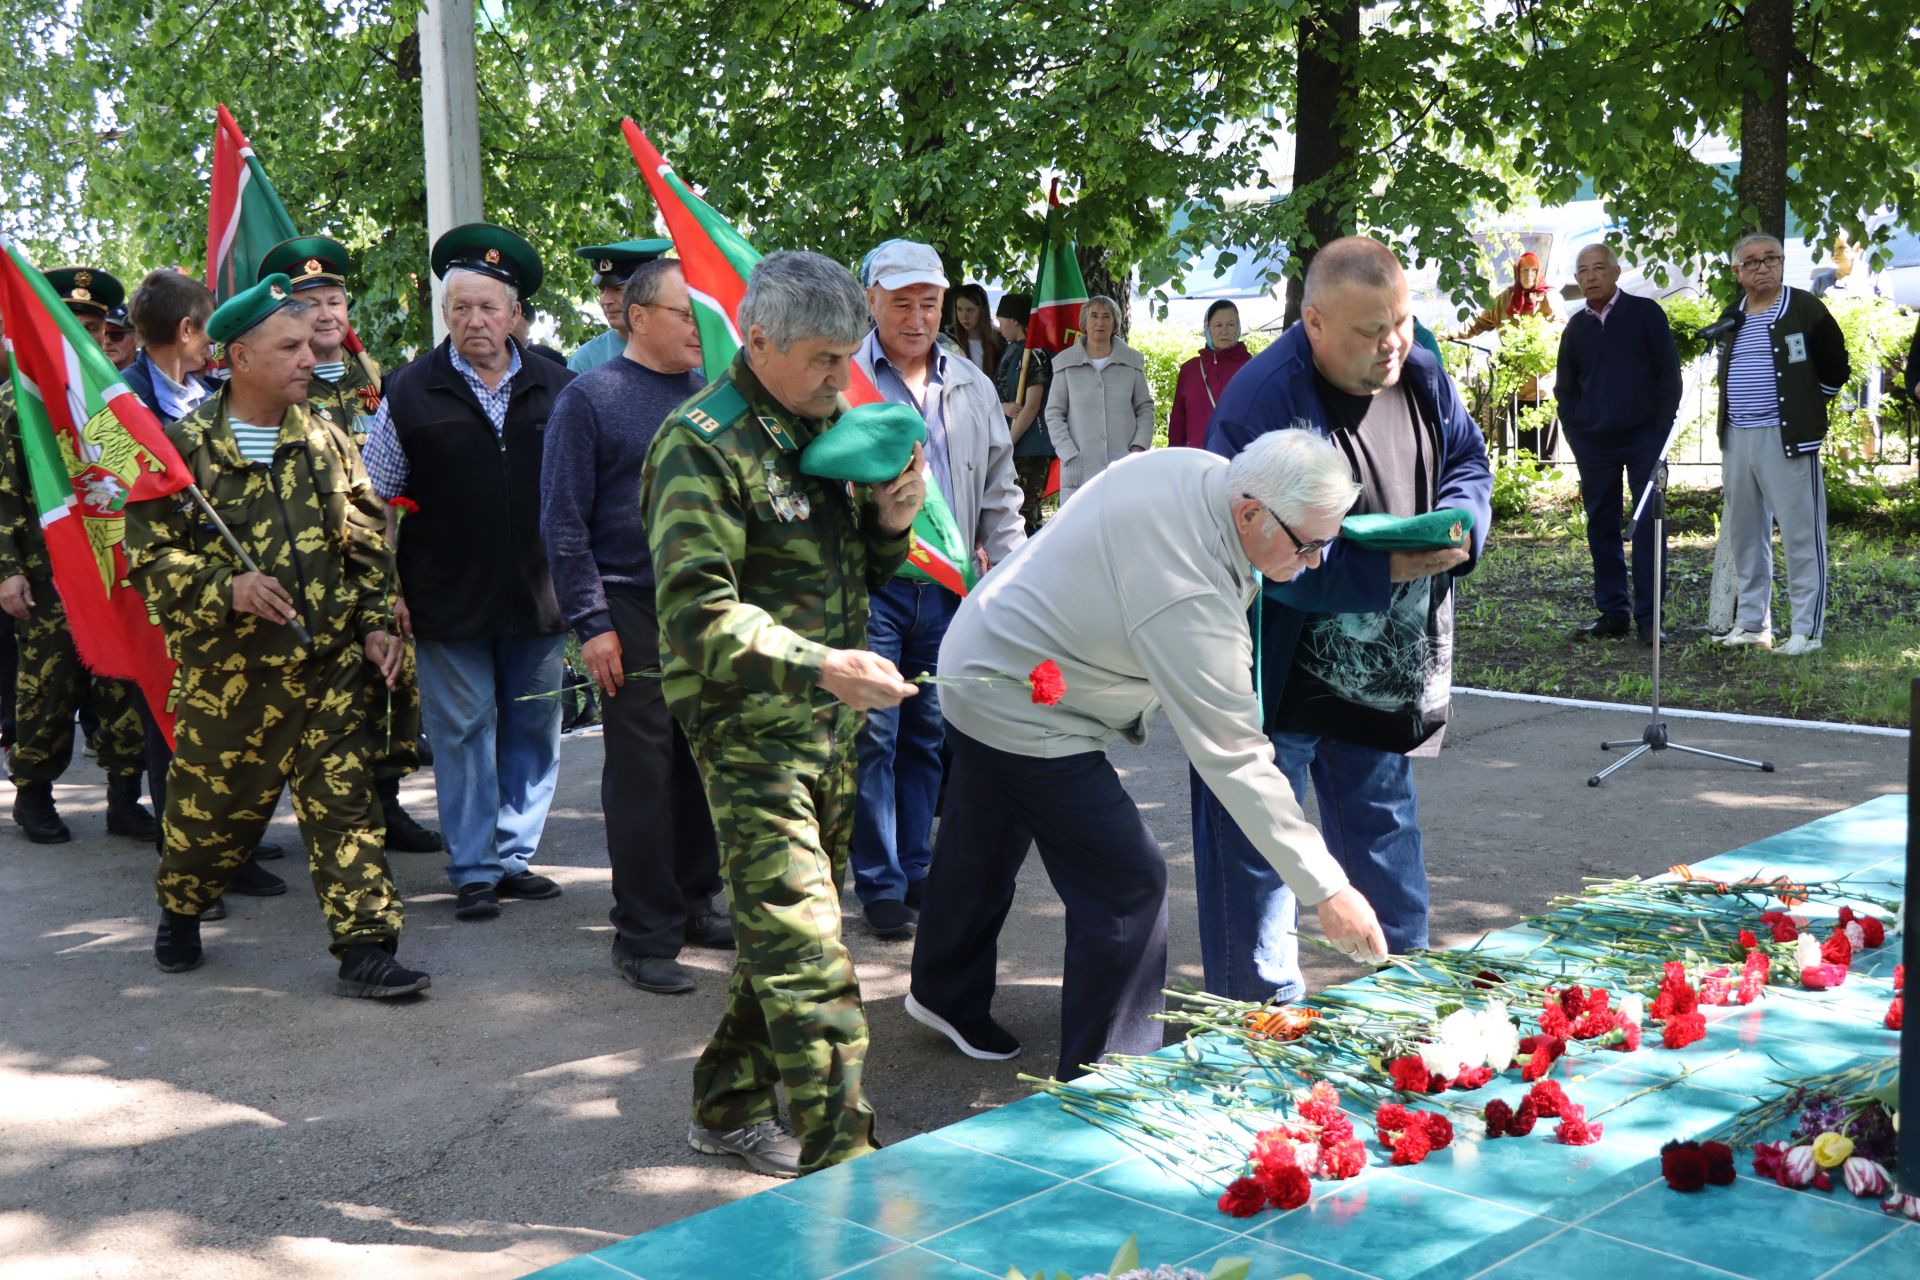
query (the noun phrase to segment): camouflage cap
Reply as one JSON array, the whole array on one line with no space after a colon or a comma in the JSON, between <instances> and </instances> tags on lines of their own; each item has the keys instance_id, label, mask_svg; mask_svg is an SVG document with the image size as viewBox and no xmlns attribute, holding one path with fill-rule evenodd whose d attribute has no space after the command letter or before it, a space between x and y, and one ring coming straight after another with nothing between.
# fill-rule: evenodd
<instances>
[{"instance_id":1,"label":"camouflage cap","mask_svg":"<svg viewBox=\"0 0 1920 1280\"><path fill-rule=\"evenodd\" d=\"M239 293L215 310L206 326L207 335L218 343L227 344L241 337L294 301L289 279L285 274L275 274L267 277L251 288Z\"/></svg>"},{"instance_id":2,"label":"camouflage cap","mask_svg":"<svg viewBox=\"0 0 1920 1280\"><path fill-rule=\"evenodd\" d=\"M801 451L800 470L807 475L862 484L880 484L897 478L910 463L914 445L927 439L926 426L920 414L910 406L886 402L855 406Z\"/></svg>"}]
</instances>

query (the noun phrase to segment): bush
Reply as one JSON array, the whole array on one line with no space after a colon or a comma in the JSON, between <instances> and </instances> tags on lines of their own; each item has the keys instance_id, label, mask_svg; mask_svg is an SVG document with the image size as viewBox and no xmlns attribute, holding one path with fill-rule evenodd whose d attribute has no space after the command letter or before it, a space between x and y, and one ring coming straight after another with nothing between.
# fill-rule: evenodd
<instances>
[{"instance_id":1,"label":"bush","mask_svg":"<svg viewBox=\"0 0 1920 1280\"><path fill-rule=\"evenodd\" d=\"M1494 470L1491 498L1491 509L1496 521L1517 520L1529 514L1541 489L1559 480L1562 475L1561 469L1542 462L1527 449L1517 449L1511 456L1498 463Z\"/></svg>"}]
</instances>

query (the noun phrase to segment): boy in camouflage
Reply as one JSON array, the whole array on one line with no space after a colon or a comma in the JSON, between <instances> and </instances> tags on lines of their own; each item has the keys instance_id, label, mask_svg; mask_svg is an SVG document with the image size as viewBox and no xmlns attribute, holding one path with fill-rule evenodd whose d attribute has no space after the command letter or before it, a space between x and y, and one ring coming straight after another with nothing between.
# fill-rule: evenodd
<instances>
[{"instance_id":1,"label":"boy in camouflage","mask_svg":"<svg viewBox=\"0 0 1920 1280\"><path fill-rule=\"evenodd\" d=\"M709 796L738 950L722 1022L696 1066L691 1145L706 1154L740 1154L756 1172L791 1178L872 1151L873 1114L860 1084L867 1034L857 979L841 934L839 898L851 831L855 737L863 710L896 705L916 691L888 661L864 650L869 591L892 576L908 550L908 531L924 496L919 450L900 477L869 489L802 475L799 452L837 419L851 358L868 328L864 295L847 270L813 253L777 253L755 266L737 315L746 343L730 368L666 420L648 451L640 493L656 575L665 697L688 737ZM791 1130L777 1118L774 1086L785 1085L793 1118Z\"/></svg>"}]
</instances>

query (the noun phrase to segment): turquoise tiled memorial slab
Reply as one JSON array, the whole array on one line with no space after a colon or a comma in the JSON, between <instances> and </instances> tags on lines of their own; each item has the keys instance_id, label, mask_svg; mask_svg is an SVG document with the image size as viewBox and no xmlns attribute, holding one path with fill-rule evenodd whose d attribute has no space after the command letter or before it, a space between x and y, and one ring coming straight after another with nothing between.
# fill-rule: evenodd
<instances>
[{"instance_id":1,"label":"turquoise tiled memorial slab","mask_svg":"<svg viewBox=\"0 0 1920 1280\"><path fill-rule=\"evenodd\" d=\"M1305 1274L1317 1280L1535 1280L1701 1280L1729 1275L1764 1280L1886 1280L1920 1275L1920 1225L1883 1215L1873 1200L1786 1190L1745 1175L1733 1186L1682 1196L1660 1182L1657 1149L1671 1137L1702 1137L1787 1079L1842 1068L1897 1052L1897 1036L1879 1025L1891 991L1892 947L1860 960L1845 988L1815 997L1775 991L1753 1006L1714 1010L1707 1039L1678 1054L1651 1047L1627 1055L1578 1047L1555 1076L1607 1126L1601 1144L1575 1150L1550 1141L1551 1120L1528 1138L1487 1141L1460 1124L1455 1145L1412 1168L1389 1168L1381 1158L1351 1182L1317 1182L1308 1206L1237 1221L1217 1212L1214 1192L1201 1190L1044 1097L1029 1098L792 1183L786 1183L537 1273L538 1280L962 1280L1044 1267L1083 1276L1104 1266L1127 1234L1138 1236L1144 1261L1206 1268L1219 1256L1249 1257L1254 1280ZM1897 891L1905 833L1905 798L1887 796L1695 865L1700 874L1730 879L1762 872L1818 879L1850 874L1878 897ZM1540 940L1530 929L1512 929L1484 940L1487 954L1523 954ZM1458 1100L1517 1099L1522 1087L1510 1078ZM1362 982L1346 994L1389 1004ZM1649 1095L1639 1092L1690 1071L1685 1079Z\"/></svg>"}]
</instances>

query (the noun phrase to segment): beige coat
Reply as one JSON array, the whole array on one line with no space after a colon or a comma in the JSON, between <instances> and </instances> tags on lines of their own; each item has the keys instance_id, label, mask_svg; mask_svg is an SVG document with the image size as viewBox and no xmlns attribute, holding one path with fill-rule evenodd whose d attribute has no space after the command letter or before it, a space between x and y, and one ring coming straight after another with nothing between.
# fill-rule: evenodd
<instances>
[{"instance_id":1,"label":"beige coat","mask_svg":"<svg viewBox=\"0 0 1920 1280\"><path fill-rule=\"evenodd\" d=\"M1132 448L1150 449L1155 432L1155 408L1140 352L1115 337L1111 358L1103 369L1096 369L1080 341L1055 357L1045 413L1049 433L1060 462L1062 503L1113 461L1126 456Z\"/></svg>"}]
</instances>

